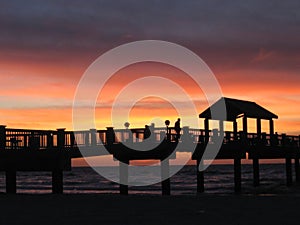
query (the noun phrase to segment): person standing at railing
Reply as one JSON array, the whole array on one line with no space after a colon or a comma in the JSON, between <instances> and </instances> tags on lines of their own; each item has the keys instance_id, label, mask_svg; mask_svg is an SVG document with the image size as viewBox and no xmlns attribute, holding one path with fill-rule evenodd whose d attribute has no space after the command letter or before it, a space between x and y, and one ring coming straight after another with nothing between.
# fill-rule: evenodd
<instances>
[{"instance_id":1,"label":"person standing at railing","mask_svg":"<svg viewBox=\"0 0 300 225\"><path fill-rule=\"evenodd\" d=\"M149 138L151 136L151 132L150 129L148 125L145 125L144 134L144 140Z\"/></svg>"},{"instance_id":2,"label":"person standing at railing","mask_svg":"<svg viewBox=\"0 0 300 225\"><path fill-rule=\"evenodd\" d=\"M179 117L175 123L174 128L176 133L175 140L177 143L179 141L180 137L180 133L181 129L180 124L180 119Z\"/></svg>"}]
</instances>

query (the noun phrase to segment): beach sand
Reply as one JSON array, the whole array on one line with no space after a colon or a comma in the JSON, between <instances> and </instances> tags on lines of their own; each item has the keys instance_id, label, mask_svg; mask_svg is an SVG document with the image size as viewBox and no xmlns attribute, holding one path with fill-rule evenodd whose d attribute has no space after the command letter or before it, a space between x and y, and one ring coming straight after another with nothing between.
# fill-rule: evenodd
<instances>
[{"instance_id":1,"label":"beach sand","mask_svg":"<svg viewBox=\"0 0 300 225\"><path fill-rule=\"evenodd\" d=\"M128 195L130 196L110 195L75 194L73 195L32 195L20 194L14 195L0 194L0 225L22 224L59 225L71 225L82 224L86 225L115 224L121 225L128 224L149 224L153 225L162 224L198 224L234 225L243 224L276 224L281 225L296 224L300 224L300 197L290 195L282 196L256 196L228 195L224 196L218 195L176 196Z\"/></svg>"}]
</instances>

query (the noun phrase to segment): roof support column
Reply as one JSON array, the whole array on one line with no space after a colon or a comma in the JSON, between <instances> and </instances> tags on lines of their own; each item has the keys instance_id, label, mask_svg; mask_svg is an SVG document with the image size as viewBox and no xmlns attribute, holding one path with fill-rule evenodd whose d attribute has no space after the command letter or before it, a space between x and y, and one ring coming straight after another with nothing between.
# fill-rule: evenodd
<instances>
[{"instance_id":1,"label":"roof support column","mask_svg":"<svg viewBox=\"0 0 300 225\"><path fill-rule=\"evenodd\" d=\"M237 122L235 119L233 122L233 128L234 136L234 140L237 140L237 138L238 134L237 136L238 132Z\"/></svg>"},{"instance_id":2,"label":"roof support column","mask_svg":"<svg viewBox=\"0 0 300 225\"><path fill-rule=\"evenodd\" d=\"M269 121L270 133L271 138L274 134L274 123L273 119L270 119Z\"/></svg>"},{"instance_id":3,"label":"roof support column","mask_svg":"<svg viewBox=\"0 0 300 225\"><path fill-rule=\"evenodd\" d=\"M207 144L209 141L209 119L206 118L204 121L205 133L205 143Z\"/></svg>"}]
</instances>

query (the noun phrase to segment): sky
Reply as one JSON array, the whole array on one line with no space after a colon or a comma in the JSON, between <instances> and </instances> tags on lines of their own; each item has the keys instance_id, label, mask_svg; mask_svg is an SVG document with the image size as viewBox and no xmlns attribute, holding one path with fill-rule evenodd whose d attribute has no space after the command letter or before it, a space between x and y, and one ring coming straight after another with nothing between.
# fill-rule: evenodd
<instances>
[{"instance_id":1,"label":"sky","mask_svg":"<svg viewBox=\"0 0 300 225\"><path fill-rule=\"evenodd\" d=\"M224 96L246 100L255 101L279 116L274 128L280 133L300 134L300 27L300 2L295 0L279 1L270 1L265 0L241 1L193 0L187 1L141 1L137 0L117 1L76 0L72 1L42 0L0 0L0 7L0 113L1 123L10 127L52 129L64 127L72 130L72 104L77 85L85 71L100 55L113 48L126 43L141 40L162 40L176 43L190 49L203 59L217 78ZM207 107L202 91L186 78L184 73L173 67L156 63L145 63L130 66L119 71L107 84L99 96L96 111L97 128L101 129L109 126L110 109L117 94L130 81L140 76L163 75L174 80L190 94L195 102L199 114ZM173 121L177 116L176 111L166 100L150 97L138 101L130 113L130 126L140 126L151 122L153 118L159 117L163 120L169 118ZM148 84L144 84L137 92L142 92ZM164 89L172 95L171 89L164 86ZM178 103L182 100L178 95Z\"/></svg>"}]
</instances>

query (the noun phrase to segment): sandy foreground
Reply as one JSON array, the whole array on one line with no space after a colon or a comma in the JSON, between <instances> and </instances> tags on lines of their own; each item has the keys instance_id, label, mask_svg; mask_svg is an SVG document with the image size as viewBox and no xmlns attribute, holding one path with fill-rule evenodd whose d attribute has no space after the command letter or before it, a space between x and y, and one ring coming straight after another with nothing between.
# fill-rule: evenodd
<instances>
[{"instance_id":1,"label":"sandy foreground","mask_svg":"<svg viewBox=\"0 0 300 225\"><path fill-rule=\"evenodd\" d=\"M129 224L197 224L228 224L232 225L239 224L278 224L282 225L295 224L300 224L300 197L288 196L242 196L234 195L220 196L210 195L188 196L167 196L133 195L129 196L109 195L93 195L89 194L69 195L12 195L0 194L0 225L21 224L52 224L56 225L60 224L67 225L85 224L89 225L94 224L116 224L120 225Z\"/></svg>"}]
</instances>

